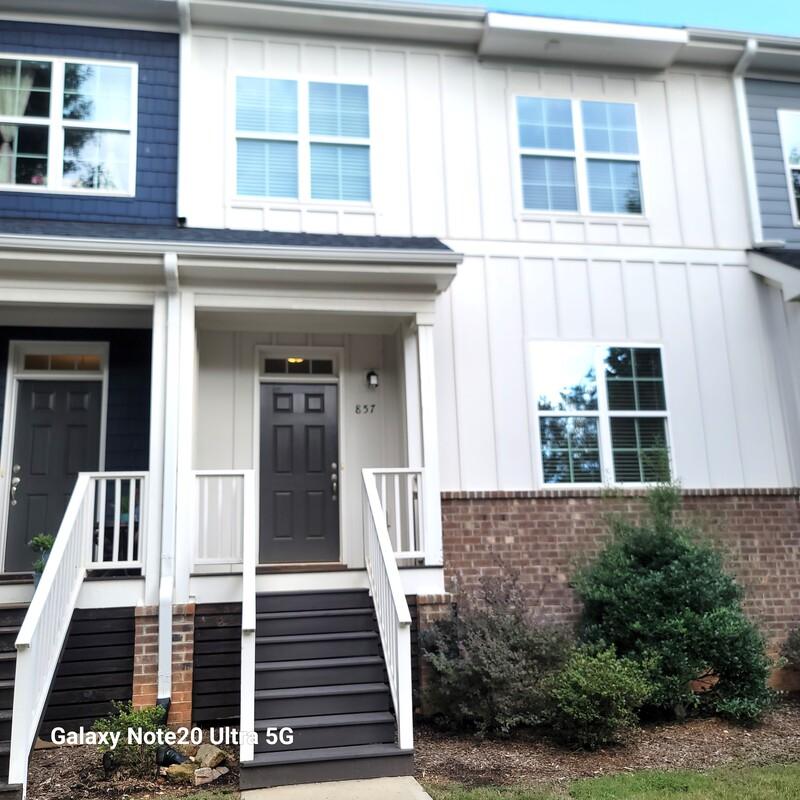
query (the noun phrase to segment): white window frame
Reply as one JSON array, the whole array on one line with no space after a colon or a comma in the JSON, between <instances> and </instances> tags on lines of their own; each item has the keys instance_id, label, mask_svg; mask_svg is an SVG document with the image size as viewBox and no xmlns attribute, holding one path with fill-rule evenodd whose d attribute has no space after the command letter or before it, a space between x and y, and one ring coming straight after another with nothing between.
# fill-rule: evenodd
<instances>
[{"instance_id":1,"label":"white window frame","mask_svg":"<svg viewBox=\"0 0 800 800\"><path fill-rule=\"evenodd\" d=\"M671 479L676 478L675 453L672 430L665 348L662 343L557 339L559 340L531 340L528 344L528 349L531 395L529 404L533 421L534 473L537 486L542 489L563 490L589 489L610 486L622 488L635 488L650 485L646 482L617 481L614 476L613 450L610 421L612 417L627 418L660 418L665 420L669 467ZM594 365L596 373L598 406L597 410L577 411L543 411L538 408L539 393L537 380L538 366L536 352L538 347L564 345L590 347L594 349ZM598 419L598 443L601 480L597 482L579 482L549 483L545 481L539 420L543 417L589 417ZM609 348L640 349L657 349L660 353L666 411L609 410L604 361L601 354Z\"/></svg>"},{"instance_id":2,"label":"white window frame","mask_svg":"<svg viewBox=\"0 0 800 800\"><path fill-rule=\"evenodd\" d=\"M48 157L47 184L42 186L11 184L0 184L0 191L98 196L134 197L136 192L136 176L138 125L138 62L103 60L81 57L47 56L31 53L17 54L0 52L0 59L45 62L51 64L50 117L5 116L0 119L1 124L48 127ZM129 133L130 140L128 191L63 186L63 157L65 130L74 128L94 129L103 131ZM100 124L84 120L63 120L63 100L65 67L66 63L131 68L131 101L129 125Z\"/></svg>"},{"instance_id":3,"label":"white window frame","mask_svg":"<svg viewBox=\"0 0 800 800\"><path fill-rule=\"evenodd\" d=\"M796 117L800 118L800 109L779 109L777 112L784 168L789 196L789 201L793 223L795 227L800 227L800 211L798 211L798 202L795 196L794 184L791 173L796 172L800 173L800 165L796 166L791 166L789 162L789 140L788 133L789 121L792 117Z\"/></svg>"},{"instance_id":4,"label":"white window frame","mask_svg":"<svg viewBox=\"0 0 800 800\"><path fill-rule=\"evenodd\" d=\"M512 151L515 158L515 167L512 171L515 177L516 185L515 197L519 218L540 219L544 216L585 217L621 220L643 220L646 216L645 187L640 118L638 103L627 100L613 100L606 97L585 97L575 98L519 91L510 94ZM526 208L524 199L521 160L525 155L558 158L573 158L575 163L576 189L578 210L572 211ZM521 147L519 137L518 98L531 98L547 100L565 100L571 103L574 149L568 150ZM638 148L638 154L605 153L586 150L581 105L583 101L624 104L634 107ZM591 210L587 162L591 160L636 162L639 166L640 195L642 210L637 213L611 212L597 212Z\"/></svg>"},{"instance_id":5,"label":"white window frame","mask_svg":"<svg viewBox=\"0 0 800 800\"><path fill-rule=\"evenodd\" d=\"M236 204L279 205L348 206L368 211L373 206L374 188L373 132L374 128L372 82L366 79L350 80L328 76L302 76L271 72L234 72L229 81L229 113L232 144L229 153L231 167L229 173L231 184L230 196ZM297 143L298 177L298 197L243 195L238 194L237 167L238 139L249 139L263 141L285 141ZM244 131L240 132L236 126L236 84L239 77L272 80L291 80L297 84L297 134ZM313 198L311 191L311 144L324 144L355 145L368 148L370 183L370 200L323 199ZM311 83L322 83L366 86L368 94L368 112L370 136L366 138L314 135L310 134L310 115L309 96Z\"/></svg>"}]
</instances>

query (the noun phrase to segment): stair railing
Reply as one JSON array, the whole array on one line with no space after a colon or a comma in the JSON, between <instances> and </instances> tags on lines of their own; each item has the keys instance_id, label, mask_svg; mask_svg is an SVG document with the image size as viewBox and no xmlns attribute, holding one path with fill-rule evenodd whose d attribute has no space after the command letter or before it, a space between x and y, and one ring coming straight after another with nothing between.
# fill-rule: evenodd
<instances>
[{"instance_id":1,"label":"stair railing","mask_svg":"<svg viewBox=\"0 0 800 800\"><path fill-rule=\"evenodd\" d=\"M243 472L242 565L242 638L240 693L240 762L252 761L254 756L254 743L252 737L255 727L255 669L256 647L256 567L258 560L258 532L256 520L257 515L254 471L248 470Z\"/></svg>"},{"instance_id":2,"label":"stair railing","mask_svg":"<svg viewBox=\"0 0 800 800\"><path fill-rule=\"evenodd\" d=\"M403 749L411 749L413 745L413 725L411 655L411 617L401 582L400 576L388 531L386 510L382 505L377 483L375 470L362 469L364 506L363 513L365 562L386 664L398 728L398 745Z\"/></svg>"},{"instance_id":3,"label":"stair railing","mask_svg":"<svg viewBox=\"0 0 800 800\"><path fill-rule=\"evenodd\" d=\"M35 740L83 581L88 569L139 569L143 563L146 473L111 473L79 473L51 551L16 640L16 664L8 783L22 785L24 797L30 753Z\"/></svg>"}]
</instances>

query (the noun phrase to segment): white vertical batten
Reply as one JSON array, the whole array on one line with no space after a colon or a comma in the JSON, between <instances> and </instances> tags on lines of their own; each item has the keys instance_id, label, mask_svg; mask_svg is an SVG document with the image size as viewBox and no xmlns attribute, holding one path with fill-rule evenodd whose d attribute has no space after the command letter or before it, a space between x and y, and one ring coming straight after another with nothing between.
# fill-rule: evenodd
<instances>
[{"instance_id":1,"label":"white vertical batten","mask_svg":"<svg viewBox=\"0 0 800 800\"><path fill-rule=\"evenodd\" d=\"M744 167L748 210L752 242L756 246L763 241L763 232L760 213L757 182L752 144L744 76L758 51L758 43L755 39L749 38L746 43L743 51L733 71L732 77L735 99L739 133L739 139Z\"/></svg>"},{"instance_id":2,"label":"white vertical batten","mask_svg":"<svg viewBox=\"0 0 800 800\"><path fill-rule=\"evenodd\" d=\"M404 389L406 425L407 466L412 467L420 467L422 463L421 437L420 399L418 361L416 333L413 327L403 327L402 335L404 376Z\"/></svg>"},{"instance_id":3,"label":"white vertical batten","mask_svg":"<svg viewBox=\"0 0 800 800\"><path fill-rule=\"evenodd\" d=\"M188 221L189 172L191 165L191 158L184 157L191 152L191 138L189 107L191 94L189 80L191 73L191 51L192 33L190 0L177 0L177 7L180 31L179 38L179 89L178 138L179 142L178 159L177 216Z\"/></svg>"},{"instance_id":4,"label":"white vertical batten","mask_svg":"<svg viewBox=\"0 0 800 800\"><path fill-rule=\"evenodd\" d=\"M159 593L158 678L157 698L160 702L168 700L171 696L172 662L172 608L174 589L174 561L177 512L178 446L178 426L180 418L180 381L169 377L178 375L180 365L181 301L179 291L177 253L164 253L164 275L167 294L166 299L166 373L164 403L163 470L161 558Z\"/></svg>"},{"instance_id":5,"label":"white vertical batten","mask_svg":"<svg viewBox=\"0 0 800 800\"><path fill-rule=\"evenodd\" d=\"M424 468L423 477L424 489L423 498L425 565L430 566L441 566L443 561L441 507L439 461L438 421L435 370L434 334L432 321L427 316L417 315L417 332L422 440L422 452Z\"/></svg>"}]
</instances>

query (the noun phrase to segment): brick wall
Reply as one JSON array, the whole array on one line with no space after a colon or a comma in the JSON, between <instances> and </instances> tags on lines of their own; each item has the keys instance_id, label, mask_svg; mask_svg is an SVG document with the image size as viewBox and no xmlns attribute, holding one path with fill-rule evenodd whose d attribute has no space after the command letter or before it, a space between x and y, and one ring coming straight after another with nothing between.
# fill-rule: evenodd
<instances>
[{"instance_id":1,"label":"brick wall","mask_svg":"<svg viewBox=\"0 0 800 800\"><path fill-rule=\"evenodd\" d=\"M605 521L609 513L625 513L636 519L646 507L642 491L618 493L584 490L564 493L550 490L530 492L477 492L445 493L442 497L445 576L447 591L457 595L460 590L478 585L481 575L496 575L509 568L519 571L522 582L532 597L538 617L543 621L561 623L576 620L580 606L568 584L576 566L598 551L609 534ZM726 551L728 568L736 575L746 591L745 607L767 636L773 648L778 646L790 628L800 624L800 489L684 491L684 514L699 522L705 531Z\"/></svg>"},{"instance_id":2,"label":"brick wall","mask_svg":"<svg viewBox=\"0 0 800 800\"><path fill-rule=\"evenodd\" d=\"M195 604L173 606L172 655L172 692L168 723L171 727L190 725L192 714L192 692ZM137 708L154 705L157 701L158 667L158 606L136 607L133 688L133 705Z\"/></svg>"}]
</instances>

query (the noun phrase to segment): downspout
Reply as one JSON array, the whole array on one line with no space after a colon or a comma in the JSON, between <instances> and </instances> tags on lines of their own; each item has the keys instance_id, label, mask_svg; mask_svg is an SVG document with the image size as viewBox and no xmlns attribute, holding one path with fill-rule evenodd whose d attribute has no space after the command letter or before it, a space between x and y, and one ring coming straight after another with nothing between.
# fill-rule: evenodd
<instances>
[{"instance_id":1,"label":"downspout","mask_svg":"<svg viewBox=\"0 0 800 800\"><path fill-rule=\"evenodd\" d=\"M189 112L190 102L189 79L191 72L191 43L192 35L190 0L176 0L179 25L179 86L178 157L177 172L178 178L176 212L178 225L183 226L187 224L189 191L188 180L190 159L187 155L191 149Z\"/></svg>"},{"instance_id":2,"label":"downspout","mask_svg":"<svg viewBox=\"0 0 800 800\"><path fill-rule=\"evenodd\" d=\"M158 669L157 704L168 710L170 705L172 674L172 618L175 577L176 500L177 496L179 394L171 377L178 374L180 354L180 301L177 253L164 253L164 278L167 297L166 320L166 374L167 378L164 420L164 449L160 572L158 622Z\"/></svg>"},{"instance_id":3,"label":"downspout","mask_svg":"<svg viewBox=\"0 0 800 800\"><path fill-rule=\"evenodd\" d=\"M745 75L758 51L758 43L754 38L749 38L746 43L743 52L733 70L733 83L737 115L740 145L744 167L751 239L754 247L759 247L763 242L763 232L760 211L757 182L749 119L745 81Z\"/></svg>"}]
</instances>

